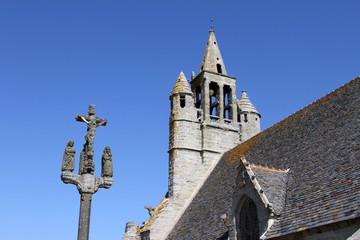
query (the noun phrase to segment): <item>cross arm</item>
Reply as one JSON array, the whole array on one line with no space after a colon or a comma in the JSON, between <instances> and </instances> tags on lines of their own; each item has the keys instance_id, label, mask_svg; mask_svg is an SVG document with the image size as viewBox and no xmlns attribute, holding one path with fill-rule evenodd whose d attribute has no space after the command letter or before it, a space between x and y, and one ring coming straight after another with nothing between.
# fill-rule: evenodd
<instances>
[{"instance_id":1,"label":"cross arm","mask_svg":"<svg viewBox=\"0 0 360 240\"><path fill-rule=\"evenodd\" d=\"M97 127L98 126L106 126L107 122L107 119L105 118L101 118L97 117L96 120Z\"/></svg>"},{"instance_id":2,"label":"cross arm","mask_svg":"<svg viewBox=\"0 0 360 240\"><path fill-rule=\"evenodd\" d=\"M87 116L81 115L82 114L78 114L75 116L75 120L80 122L84 122L88 124L90 122L87 120Z\"/></svg>"}]
</instances>

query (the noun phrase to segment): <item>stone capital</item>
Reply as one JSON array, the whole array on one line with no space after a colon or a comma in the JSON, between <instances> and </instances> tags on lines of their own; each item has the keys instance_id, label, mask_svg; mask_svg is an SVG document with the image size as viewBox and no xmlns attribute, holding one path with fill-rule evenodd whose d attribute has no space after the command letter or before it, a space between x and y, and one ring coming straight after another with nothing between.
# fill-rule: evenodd
<instances>
[{"instance_id":1,"label":"stone capital","mask_svg":"<svg viewBox=\"0 0 360 240\"><path fill-rule=\"evenodd\" d=\"M99 187L100 188L110 188L113 183L113 178L109 177L95 177L94 175L90 174L84 174L80 175L72 173L73 172L63 171L61 175L61 178L64 183L69 184L75 184L80 194L83 193L88 193L93 194L97 192Z\"/></svg>"}]
</instances>

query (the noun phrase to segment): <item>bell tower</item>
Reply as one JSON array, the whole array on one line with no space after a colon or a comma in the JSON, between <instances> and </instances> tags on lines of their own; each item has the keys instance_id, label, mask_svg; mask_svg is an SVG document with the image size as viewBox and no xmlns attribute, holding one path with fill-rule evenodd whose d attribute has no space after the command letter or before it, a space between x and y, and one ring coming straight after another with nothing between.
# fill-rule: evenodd
<instances>
[{"instance_id":1,"label":"bell tower","mask_svg":"<svg viewBox=\"0 0 360 240\"><path fill-rule=\"evenodd\" d=\"M242 140L246 139L257 133L260 129L259 121L254 124L251 122L259 119L260 115L253 106L250 110L248 106L252 105L246 94L242 100L237 100L236 93L236 78L232 76L228 75L215 34L213 27L209 31L207 43L198 74L193 73L191 77L191 82L189 83L183 72L180 72L170 96L171 105L169 145L169 163L168 196L171 197L181 191L188 182L201 182L207 171L213 164L217 162L223 153L235 146ZM193 179L194 173L201 171L204 176ZM244 123L245 117L249 120ZM245 131L242 136L241 131Z\"/></svg>"}]
</instances>

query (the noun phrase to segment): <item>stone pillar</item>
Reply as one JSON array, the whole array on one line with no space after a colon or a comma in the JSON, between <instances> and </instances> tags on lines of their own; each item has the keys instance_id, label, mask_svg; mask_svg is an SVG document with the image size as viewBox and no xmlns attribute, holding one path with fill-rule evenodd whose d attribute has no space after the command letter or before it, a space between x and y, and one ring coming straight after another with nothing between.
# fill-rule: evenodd
<instances>
[{"instance_id":1,"label":"stone pillar","mask_svg":"<svg viewBox=\"0 0 360 240\"><path fill-rule=\"evenodd\" d=\"M224 90L224 86L223 84L219 84L218 87L219 87L219 91L218 95L219 103L218 109L219 113L219 123L223 124L224 122Z\"/></svg>"},{"instance_id":2,"label":"stone pillar","mask_svg":"<svg viewBox=\"0 0 360 240\"><path fill-rule=\"evenodd\" d=\"M230 100L231 98L232 115L232 125L237 128L238 128L237 116L238 115L237 110L237 105L236 90L236 86L231 86L231 95Z\"/></svg>"},{"instance_id":3,"label":"stone pillar","mask_svg":"<svg viewBox=\"0 0 360 240\"><path fill-rule=\"evenodd\" d=\"M202 101L203 111L204 119L203 117L204 122L210 122L210 103L209 88L209 84L210 84L208 79L206 78L203 79L205 80L201 83L203 84L202 89L202 97L203 95Z\"/></svg>"}]
</instances>

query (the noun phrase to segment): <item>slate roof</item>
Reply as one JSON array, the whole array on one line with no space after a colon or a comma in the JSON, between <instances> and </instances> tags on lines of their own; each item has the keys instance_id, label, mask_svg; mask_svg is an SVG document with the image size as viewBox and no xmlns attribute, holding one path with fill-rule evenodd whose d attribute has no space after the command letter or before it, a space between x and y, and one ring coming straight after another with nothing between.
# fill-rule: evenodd
<instances>
[{"instance_id":1,"label":"slate roof","mask_svg":"<svg viewBox=\"0 0 360 240\"><path fill-rule=\"evenodd\" d=\"M360 218L360 86L360 76L295 113L224 154L217 165L171 232L167 239L217 239L229 230L220 217L223 213L230 214L234 206L233 197L237 178L241 164L240 157L245 156L246 160L251 163L252 168L270 201L275 202L279 201L275 207L280 214L272 226L266 234L267 239L349 219ZM286 175L278 171L271 171L272 168L277 169L289 170Z\"/></svg>"}]
</instances>

